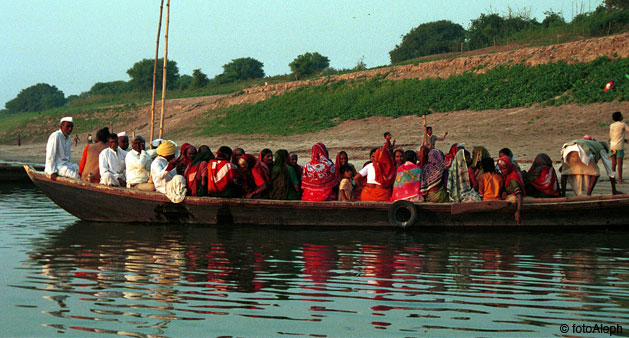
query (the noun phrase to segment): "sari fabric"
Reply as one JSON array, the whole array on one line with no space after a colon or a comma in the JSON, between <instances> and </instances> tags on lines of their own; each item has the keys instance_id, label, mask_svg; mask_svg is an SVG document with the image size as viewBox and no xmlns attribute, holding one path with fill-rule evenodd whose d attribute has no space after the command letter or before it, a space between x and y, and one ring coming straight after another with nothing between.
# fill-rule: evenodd
<instances>
[{"instance_id":1,"label":"sari fabric","mask_svg":"<svg viewBox=\"0 0 629 338\"><path fill-rule=\"evenodd\" d=\"M444 156L444 161L446 169L447 169L451 166L454 159L458 151L458 144L456 143L451 146L449 151L447 155L446 153Z\"/></svg>"},{"instance_id":2,"label":"sari fabric","mask_svg":"<svg viewBox=\"0 0 629 338\"><path fill-rule=\"evenodd\" d=\"M191 196L196 196L202 194L201 177L201 172L200 170L202 162L207 162L213 158L213 153L205 151L198 154L190 163L186 168L183 175L185 177L188 190Z\"/></svg>"},{"instance_id":3,"label":"sari fabric","mask_svg":"<svg viewBox=\"0 0 629 338\"><path fill-rule=\"evenodd\" d=\"M443 185L443 180L446 170L444 162L444 157L443 152L437 149L434 149L429 152L427 164L424 166L421 181L421 186L420 191L425 194L432 190L436 190L440 189Z\"/></svg>"},{"instance_id":4,"label":"sari fabric","mask_svg":"<svg viewBox=\"0 0 629 338\"><path fill-rule=\"evenodd\" d=\"M402 200L406 200L416 202L421 202L423 199L420 193L422 169L414 163L407 161L397 169L396 179L393 186L393 190L391 198L391 201Z\"/></svg>"},{"instance_id":5,"label":"sari fabric","mask_svg":"<svg viewBox=\"0 0 629 338\"><path fill-rule=\"evenodd\" d=\"M385 144L382 148L378 149L375 153L373 164L375 172L375 180L384 188L389 189L392 187L396 177L396 170L392 155L388 146Z\"/></svg>"},{"instance_id":6,"label":"sari fabric","mask_svg":"<svg viewBox=\"0 0 629 338\"><path fill-rule=\"evenodd\" d=\"M469 171L466 164L464 150L460 149L456 154L449 169L448 175L447 190L449 194L449 198L451 202L459 203L466 202L473 202L482 200L481 196L474 190L470 182Z\"/></svg>"},{"instance_id":7,"label":"sari fabric","mask_svg":"<svg viewBox=\"0 0 629 338\"><path fill-rule=\"evenodd\" d=\"M552 165L552 161L547 154L542 153L537 155L533 163L526 176L527 194L532 196L543 197L547 196L552 197L559 197L559 189L557 177L555 170Z\"/></svg>"},{"instance_id":8,"label":"sari fabric","mask_svg":"<svg viewBox=\"0 0 629 338\"><path fill-rule=\"evenodd\" d=\"M521 174L518 168L516 167L508 156L505 155L500 157L499 161L505 162L505 170L500 172L504 178L504 187L507 192L517 193L517 188L514 192L510 187L513 181L519 185L519 189L522 195L525 196L524 185L523 179Z\"/></svg>"},{"instance_id":9,"label":"sari fabric","mask_svg":"<svg viewBox=\"0 0 629 338\"><path fill-rule=\"evenodd\" d=\"M269 176L266 175L264 164L257 159L251 154L243 154L239 159L247 162L247 170L243 173L242 178L242 187L246 194L256 190L257 187L266 184L269 186L270 180ZM253 198L263 198L267 191L264 191L262 195L258 196L253 196Z\"/></svg>"},{"instance_id":10,"label":"sari fabric","mask_svg":"<svg viewBox=\"0 0 629 338\"><path fill-rule=\"evenodd\" d=\"M298 199L298 194L294 187L298 182L292 167L288 165L289 153L285 150L281 149L275 152L273 171L271 177L272 187L269 195L270 199L283 200L293 200Z\"/></svg>"},{"instance_id":11,"label":"sari fabric","mask_svg":"<svg viewBox=\"0 0 629 338\"><path fill-rule=\"evenodd\" d=\"M476 146L473 148L472 157L472 162L471 167L477 169L481 171L477 174L479 175L483 173L483 171L481 165L482 160L486 158L490 158L491 156L487 149L485 147L481 146Z\"/></svg>"},{"instance_id":12,"label":"sari fabric","mask_svg":"<svg viewBox=\"0 0 629 338\"><path fill-rule=\"evenodd\" d=\"M312 146L312 151L311 160L303 167L302 184L303 193L302 200L311 201L317 201L336 200L337 196L333 192L333 187L338 183L336 170L333 163L329 159L328 152L324 144L319 142Z\"/></svg>"},{"instance_id":13,"label":"sari fabric","mask_svg":"<svg viewBox=\"0 0 629 338\"><path fill-rule=\"evenodd\" d=\"M427 164L428 160L428 155L431 149L425 146L421 146L418 153L418 165L421 169L422 168Z\"/></svg>"}]
</instances>

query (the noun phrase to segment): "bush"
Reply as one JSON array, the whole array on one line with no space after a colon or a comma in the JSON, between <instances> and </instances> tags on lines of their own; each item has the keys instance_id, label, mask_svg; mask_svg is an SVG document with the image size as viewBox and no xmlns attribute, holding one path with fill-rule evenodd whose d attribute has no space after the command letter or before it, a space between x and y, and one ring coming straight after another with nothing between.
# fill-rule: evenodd
<instances>
[{"instance_id":1,"label":"bush","mask_svg":"<svg viewBox=\"0 0 629 338\"><path fill-rule=\"evenodd\" d=\"M391 63L395 63L427 55L450 52L458 50L459 44L465 40L465 31L463 27L459 25L446 20L439 21L422 24L414 28L402 38L402 43L389 52Z\"/></svg>"},{"instance_id":2,"label":"bush","mask_svg":"<svg viewBox=\"0 0 629 338\"><path fill-rule=\"evenodd\" d=\"M323 56L317 52L311 53L310 52L297 56L289 65L292 72L297 79L320 72L327 68L329 65L329 58Z\"/></svg>"},{"instance_id":3,"label":"bush","mask_svg":"<svg viewBox=\"0 0 629 338\"><path fill-rule=\"evenodd\" d=\"M40 83L33 86L23 89L16 97L5 104L6 109L12 112L35 112L63 106L66 102L64 93L54 86L44 83Z\"/></svg>"}]
</instances>

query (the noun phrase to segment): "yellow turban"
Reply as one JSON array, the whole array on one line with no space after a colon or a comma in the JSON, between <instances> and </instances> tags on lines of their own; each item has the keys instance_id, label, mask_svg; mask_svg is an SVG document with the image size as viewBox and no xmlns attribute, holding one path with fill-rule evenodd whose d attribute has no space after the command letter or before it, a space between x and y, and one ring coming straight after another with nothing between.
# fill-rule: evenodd
<instances>
[{"instance_id":1,"label":"yellow turban","mask_svg":"<svg viewBox=\"0 0 629 338\"><path fill-rule=\"evenodd\" d=\"M177 150L176 146L173 142L169 141L165 141L159 145L156 151L159 156L167 157L168 156L173 155L175 154Z\"/></svg>"}]
</instances>

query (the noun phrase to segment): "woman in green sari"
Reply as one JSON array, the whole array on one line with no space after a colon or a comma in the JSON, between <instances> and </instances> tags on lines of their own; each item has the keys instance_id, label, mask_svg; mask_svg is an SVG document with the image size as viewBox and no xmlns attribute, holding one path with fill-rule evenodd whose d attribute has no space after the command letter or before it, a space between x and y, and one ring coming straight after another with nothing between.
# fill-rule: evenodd
<instances>
[{"instance_id":1,"label":"woman in green sari","mask_svg":"<svg viewBox=\"0 0 629 338\"><path fill-rule=\"evenodd\" d=\"M300 196L299 192L300 190L298 177L292 166L289 165L289 155L288 151L284 149L276 150L274 157L274 162L271 177L272 184L271 185L270 199L283 200L299 200Z\"/></svg>"}]
</instances>

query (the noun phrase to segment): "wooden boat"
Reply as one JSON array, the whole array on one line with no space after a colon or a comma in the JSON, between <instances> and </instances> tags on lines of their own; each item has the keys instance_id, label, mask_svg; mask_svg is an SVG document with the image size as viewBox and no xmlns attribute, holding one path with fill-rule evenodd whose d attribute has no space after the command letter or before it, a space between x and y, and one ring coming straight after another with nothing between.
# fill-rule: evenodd
<instances>
[{"instance_id":1,"label":"wooden boat","mask_svg":"<svg viewBox=\"0 0 629 338\"><path fill-rule=\"evenodd\" d=\"M0 163L0 182L5 183L30 183L31 181L29 177L24 169L24 165L19 163L6 163L2 162L4 163ZM40 165L36 165L34 169L43 171L44 167Z\"/></svg>"},{"instance_id":2,"label":"wooden boat","mask_svg":"<svg viewBox=\"0 0 629 338\"><path fill-rule=\"evenodd\" d=\"M412 203L401 200L395 203L375 202L321 202L231 199L207 197L187 197L182 203L174 204L163 194L155 192L146 192L117 187L110 187L61 177L54 181L25 164L24 169L33 182L38 187L55 203L73 215L85 221L195 224L243 224L297 226L311 226L408 227L415 229L450 226L518 226L514 218L515 204L505 201L490 201L466 203ZM615 225L623 226L629 223L629 195L602 196L536 199L526 200L521 209L521 226L590 226L607 227Z\"/></svg>"}]
</instances>

